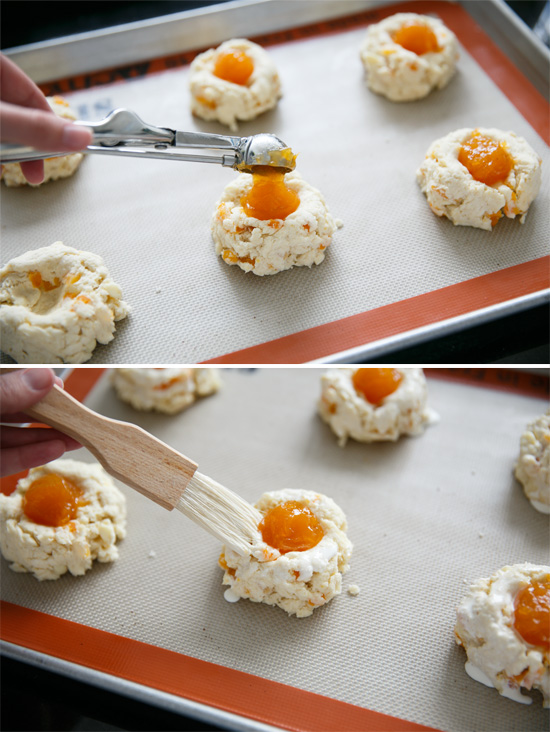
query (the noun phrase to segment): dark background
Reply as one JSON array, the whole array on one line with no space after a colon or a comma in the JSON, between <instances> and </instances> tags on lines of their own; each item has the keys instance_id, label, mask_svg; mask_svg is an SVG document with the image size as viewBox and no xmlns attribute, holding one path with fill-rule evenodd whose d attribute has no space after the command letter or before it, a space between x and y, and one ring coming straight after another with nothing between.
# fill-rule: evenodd
<instances>
[{"instance_id":1,"label":"dark background","mask_svg":"<svg viewBox=\"0 0 550 732\"><path fill-rule=\"evenodd\" d=\"M72 730L90 731L103 730L186 730L197 731L219 729L107 691L103 691L47 670L2 657L1 662L1 730L53 731ZM2 49L157 16L197 7L217 4L213 1L200 2L174 0L136 1L101 0L94 2L83 0L69 0L53 2L29 0L2 0L0 8L2 24L0 42ZM383 362L410 363L493 363L498 360L519 363L548 363L550 359L548 343L550 324L548 306L542 306L521 314L515 315L416 347L397 351L384 357ZM523 1L507 3L532 29L547 3Z\"/></svg>"}]
</instances>

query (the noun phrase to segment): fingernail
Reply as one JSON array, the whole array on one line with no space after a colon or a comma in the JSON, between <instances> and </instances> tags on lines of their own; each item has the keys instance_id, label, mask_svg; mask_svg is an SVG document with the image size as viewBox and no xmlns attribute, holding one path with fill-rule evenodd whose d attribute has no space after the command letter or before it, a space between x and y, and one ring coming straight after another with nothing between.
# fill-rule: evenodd
<instances>
[{"instance_id":1,"label":"fingernail","mask_svg":"<svg viewBox=\"0 0 550 732\"><path fill-rule=\"evenodd\" d=\"M92 132L89 127L78 126L71 124L69 124L64 127L62 135L62 144L70 149L81 150L91 143L92 139Z\"/></svg>"},{"instance_id":2,"label":"fingernail","mask_svg":"<svg viewBox=\"0 0 550 732\"><path fill-rule=\"evenodd\" d=\"M22 374L22 377L27 386L33 390L37 391L41 391L52 384L52 379L51 370L44 368L34 368L28 369Z\"/></svg>"}]
</instances>

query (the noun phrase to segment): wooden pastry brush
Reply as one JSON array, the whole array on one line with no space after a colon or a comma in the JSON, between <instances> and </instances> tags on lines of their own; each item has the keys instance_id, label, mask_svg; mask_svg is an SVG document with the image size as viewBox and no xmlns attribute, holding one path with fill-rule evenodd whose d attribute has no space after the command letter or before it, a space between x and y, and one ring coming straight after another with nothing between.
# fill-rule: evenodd
<instances>
[{"instance_id":1,"label":"wooden pastry brush","mask_svg":"<svg viewBox=\"0 0 550 732\"><path fill-rule=\"evenodd\" d=\"M56 385L43 399L24 412L35 420L51 426L77 440L92 453L108 473L168 510L176 508L222 542L241 554L247 554L258 536L258 525L263 517L254 507L239 496L215 481L197 471L198 465L136 425L108 418L90 410Z\"/></svg>"}]
</instances>

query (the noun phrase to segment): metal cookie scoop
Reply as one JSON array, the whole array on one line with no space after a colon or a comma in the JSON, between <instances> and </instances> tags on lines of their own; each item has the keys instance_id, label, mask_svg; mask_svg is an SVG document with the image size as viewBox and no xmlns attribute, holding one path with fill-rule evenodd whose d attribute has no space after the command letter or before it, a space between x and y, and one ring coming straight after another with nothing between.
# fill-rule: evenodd
<instances>
[{"instance_id":1,"label":"metal cookie scoop","mask_svg":"<svg viewBox=\"0 0 550 732\"><path fill-rule=\"evenodd\" d=\"M157 127L144 123L135 112L124 109L116 109L99 122L79 121L75 123L93 129L93 143L81 152L147 158L185 160L195 162L216 163L250 173L251 168L258 165L274 167L287 172L295 168L295 156L287 145L274 135L264 133L243 138L196 132L186 132ZM43 152L30 147L5 144L0 146L0 163L21 162L62 156L70 153L64 152Z\"/></svg>"}]
</instances>

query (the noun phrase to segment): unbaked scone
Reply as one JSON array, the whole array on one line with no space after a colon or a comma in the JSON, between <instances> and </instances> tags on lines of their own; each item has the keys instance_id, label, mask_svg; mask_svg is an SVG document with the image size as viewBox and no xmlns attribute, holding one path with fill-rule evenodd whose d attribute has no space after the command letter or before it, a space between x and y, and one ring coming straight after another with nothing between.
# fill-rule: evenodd
<instances>
[{"instance_id":1,"label":"unbaked scone","mask_svg":"<svg viewBox=\"0 0 550 732\"><path fill-rule=\"evenodd\" d=\"M524 222L528 208L537 195L541 185L541 160L525 139L513 133L491 128L460 128L437 140L429 147L424 161L417 172L417 181L435 215L448 217L455 225L470 226L487 230L491 230L503 215L509 218L519 217L520 223Z\"/></svg>"},{"instance_id":2,"label":"unbaked scone","mask_svg":"<svg viewBox=\"0 0 550 732\"><path fill-rule=\"evenodd\" d=\"M427 407L427 387L423 370L419 368L370 368L342 367L329 370L321 378L321 396L318 402L319 414L337 436L339 445L344 446L350 437L360 442L395 441L402 435L417 435L422 433L426 425L437 420L437 415Z\"/></svg>"},{"instance_id":3,"label":"unbaked scone","mask_svg":"<svg viewBox=\"0 0 550 732\"><path fill-rule=\"evenodd\" d=\"M371 90L384 96L393 101L410 101L425 97L434 89L441 89L447 84L455 71L455 66L458 55L458 44L455 35L439 20L429 16L412 13L398 13L370 26L359 54L365 68L367 84Z\"/></svg>"},{"instance_id":4,"label":"unbaked scone","mask_svg":"<svg viewBox=\"0 0 550 732\"><path fill-rule=\"evenodd\" d=\"M276 106L281 94L281 84L276 68L268 54L261 46L245 39L232 39L223 43L217 48L208 50L198 55L191 64L190 73L191 111L197 116L206 120L217 120L235 132L238 128L237 120L249 120Z\"/></svg>"},{"instance_id":5,"label":"unbaked scone","mask_svg":"<svg viewBox=\"0 0 550 732\"><path fill-rule=\"evenodd\" d=\"M28 182L23 174L19 163L7 163L2 166L0 177L8 187L19 187L25 185L37 187L51 180L69 177L77 170L84 156L78 152L44 160L44 178L41 183L33 184ZM66 100L59 96L47 97L48 102L55 115L74 121L78 118Z\"/></svg>"},{"instance_id":6,"label":"unbaked scone","mask_svg":"<svg viewBox=\"0 0 550 732\"><path fill-rule=\"evenodd\" d=\"M211 227L216 252L228 265L236 265L246 272L252 272L257 275L271 275L296 266L311 266L322 262L335 230L342 226L342 222L333 218L328 210L326 202L320 191L308 184L296 171L284 174L284 186L296 197L297 207L285 216L275 211L272 217L268 213L255 213L244 205L242 200L251 194L254 176L248 173L242 173L225 188L221 198L217 204ZM265 201L273 202L276 196L266 196Z\"/></svg>"},{"instance_id":7,"label":"unbaked scone","mask_svg":"<svg viewBox=\"0 0 550 732\"><path fill-rule=\"evenodd\" d=\"M154 410L170 414L174 414L190 406L197 398L213 394L220 388L221 384L218 370L213 368L118 368L111 370L110 377L111 383L120 399L130 404L136 409L144 411Z\"/></svg>"},{"instance_id":8,"label":"unbaked scone","mask_svg":"<svg viewBox=\"0 0 550 732\"><path fill-rule=\"evenodd\" d=\"M535 509L546 514L550 513L550 410L529 424L520 439L520 453L515 468L515 475L517 479L523 486L525 494Z\"/></svg>"},{"instance_id":9,"label":"unbaked scone","mask_svg":"<svg viewBox=\"0 0 550 732\"><path fill-rule=\"evenodd\" d=\"M467 655L466 671L473 679L496 689L502 695L519 703L530 704L533 699L521 693L521 689L539 689L542 693L544 707L550 706L550 567L524 563L504 567L488 578L483 578L472 584L457 610L457 620L455 628L456 643L464 647Z\"/></svg>"},{"instance_id":10,"label":"unbaked scone","mask_svg":"<svg viewBox=\"0 0 550 732\"><path fill-rule=\"evenodd\" d=\"M114 338L115 322L125 318L130 308L122 299L121 289L111 278L100 255L67 247L60 241L49 246L27 252L15 258L0 270L0 330L2 351L19 363L83 363L90 358L97 343L107 344Z\"/></svg>"},{"instance_id":11,"label":"unbaked scone","mask_svg":"<svg viewBox=\"0 0 550 732\"><path fill-rule=\"evenodd\" d=\"M223 584L229 586L224 595L227 601L234 602L242 598L281 607L290 615L301 617L310 616L315 608L322 606L341 592L342 576L349 568L352 545L346 534L347 524L344 513L330 497L311 491L287 489L263 494L255 506L262 515L261 529L251 554L244 556L227 547L223 548L219 563L224 570Z\"/></svg>"},{"instance_id":12,"label":"unbaked scone","mask_svg":"<svg viewBox=\"0 0 550 732\"><path fill-rule=\"evenodd\" d=\"M15 491L10 496L0 495L0 551L15 572L30 572L39 580L57 579L68 571L74 575L82 575L91 568L93 561L113 562L119 554L116 542L126 536L126 498L100 465L65 459L60 459L30 470L27 476L18 481Z\"/></svg>"}]
</instances>

